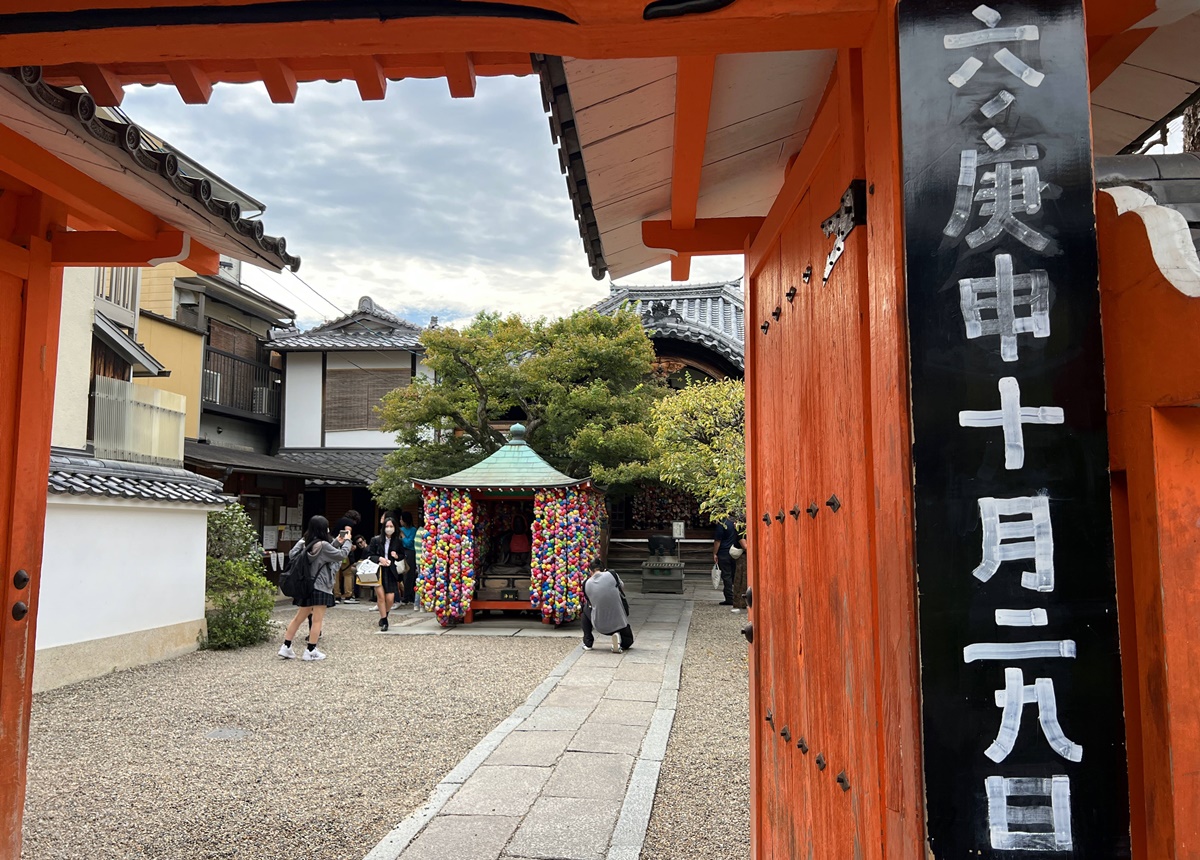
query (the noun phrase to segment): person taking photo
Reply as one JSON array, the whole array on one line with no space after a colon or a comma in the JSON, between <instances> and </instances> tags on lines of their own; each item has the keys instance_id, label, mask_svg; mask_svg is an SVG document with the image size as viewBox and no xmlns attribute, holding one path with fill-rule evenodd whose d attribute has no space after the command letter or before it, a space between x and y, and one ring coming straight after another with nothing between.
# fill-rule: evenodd
<instances>
[{"instance_id":1,"label":"person taking photo","mask_svg":"<svg viewBox=\"0 0 1200 860\"><path fill-rule=\"evenodd\" d=\"M314 516L310 520L303 538L292 547L288 557L293 564L306 551L311 584L305 595L292 598L297 610L286 631L284 642L278 653L281 658L293 659L297 656L292 647L293 640L305 618L311 617L307 648L303 656L304 661L317 661L326 659L326 654L317 648L326 609L334 605L334 576L351 549L351 526L345 526L334 540L330 538L328 521L322 516Z\"/></svg>"}]
</instances>

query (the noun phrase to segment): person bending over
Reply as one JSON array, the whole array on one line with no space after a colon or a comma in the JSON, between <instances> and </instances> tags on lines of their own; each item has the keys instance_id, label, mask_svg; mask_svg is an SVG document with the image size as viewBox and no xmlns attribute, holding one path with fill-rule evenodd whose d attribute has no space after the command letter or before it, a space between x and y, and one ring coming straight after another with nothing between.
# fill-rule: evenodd
<instances>
[{"instance_id":1,"label":"person bending over","mask_svg":"<svg viewBox=\"0 0 1200 860\"><path fill-rule=\"evenodd\" d=\"M588 651L594 646L594 632L612 636L612 652L619 653L633 646L634 638L628 618L628 609L622 582L616 573L605 570L597 570L592 573L584 584L585 602L581 618L583 633L583 647Z\"/></svg>"}]
</instances>

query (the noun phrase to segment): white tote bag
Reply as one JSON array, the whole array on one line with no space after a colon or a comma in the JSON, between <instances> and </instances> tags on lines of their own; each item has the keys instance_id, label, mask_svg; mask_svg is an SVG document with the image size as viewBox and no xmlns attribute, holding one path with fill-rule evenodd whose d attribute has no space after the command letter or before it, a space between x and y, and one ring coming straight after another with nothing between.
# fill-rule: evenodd
<instances>
[{"instance_id":1,"label":"white tote bag","mask_svg":"<svg viewBox=\"0 0 1200 860\"><path fill-rule=\"evenodd\" d=\"M714 590L718 590L722 589L721 571L719 565L714 564L711 571L712 581L712 586Z\"/></svg>"}]
</instances>

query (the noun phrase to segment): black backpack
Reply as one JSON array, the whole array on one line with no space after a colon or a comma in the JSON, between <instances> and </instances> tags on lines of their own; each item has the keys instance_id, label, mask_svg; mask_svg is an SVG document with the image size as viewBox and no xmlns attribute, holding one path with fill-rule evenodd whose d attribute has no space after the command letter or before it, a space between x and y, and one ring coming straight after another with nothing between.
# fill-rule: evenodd
<instances>
[{"instance_id":1,"label":"black backpack","mask_svg":"<svg viewBox=\"0 0 1200 860\"><path fill-rule=\"evenodd\" d=\"M306 547L292 561L290 567L284 571L280 578L279 585L280 589L285 596L295 598L303 598L308 596L312 588L311 561Z\"/></svg>"}]
</instances>

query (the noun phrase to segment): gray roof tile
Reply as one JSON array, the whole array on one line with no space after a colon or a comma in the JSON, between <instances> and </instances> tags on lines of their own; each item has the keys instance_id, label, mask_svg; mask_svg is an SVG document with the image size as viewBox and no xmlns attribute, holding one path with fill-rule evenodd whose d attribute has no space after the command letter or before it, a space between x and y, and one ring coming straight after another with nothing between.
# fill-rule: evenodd
<instances>
[{"instance_id":1,"label":"gray roof tile","mask_svg":"<svg viewBox=\"0 0 1200 860\"><path fill-rule=\"evenodd\" d=\"M56 450L51 453L47 490L52 494L102 496L204 506L223 505L229 500L219 482L180 468L123 462L96 458L81 453Z\"/></svg>"},{"instance_id":2,"label":"gray roof tile","mask_svg":"<svg viewBox=\"0 0 1200 860\"><path fill-rule=\"evenodd\" d=\"M322 477L310 477L306 483L311 486L367 486L373 482L383 464L384 457L394 449L294 449L279 451L276 457L301 464L316 473L337 474L346 476L346 480L340 481Z\"/></svg>"}]
</instances>

